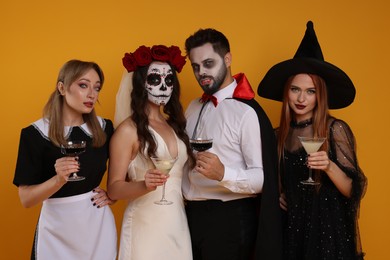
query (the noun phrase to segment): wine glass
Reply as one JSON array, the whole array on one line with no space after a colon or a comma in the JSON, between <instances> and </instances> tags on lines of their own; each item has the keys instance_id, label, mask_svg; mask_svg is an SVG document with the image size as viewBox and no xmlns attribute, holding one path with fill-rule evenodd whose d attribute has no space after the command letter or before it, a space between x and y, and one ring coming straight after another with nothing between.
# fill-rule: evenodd
<instances>
[{"instance_id":1,"label":"wine glass","mask_svg":"<svg viewBox=\"0 0 390 260\"><path fill-rule=\"evenodd\" d=\"M74 157L86 151L86 141L68 141L64 144L61 144L61 153L67 156ZM85 179L85 177L84 176L80 176L75 172L68 177L68 181L80 181Z\"/></svg>"},{"instance_id":2,"label":"wine glass","mask_svg":"<svg viewBox=\"0 0 390 260\"><path fill-rule=\"evenodd\" d=\"M155 167L165 174L166 175L168 175L173 166L177 159L178 158L166 158L162 157L152 156L151 159ZM153 202L156 204L161 205L169 205L174 203L165 199L165 182L163 185L162 196L161 200Z\"/></svg>"},{"instance_id":3,"label":"wine glass","mask_svg":"<svg viewBox=\"0 0 390 260\"><path fill-rule=\"evenodd\" d=\"M325 137L304 137L298 136L299 139L307 154L317 152L322 145L326 139ZM314 181L312 177L312 170L313 169L309 168L309 176L307 180L301 181L302 184L309 185L317 185L320 183L315 181Z\"/></svg>"},{"instance_id":4,"label":"wine glass","mask_svg":"<svg viewBox=\"0 0 390 260\"><path fill-rule=\"evenodd\" d=\"M190 139L190 145L192 149L198 151L198 152L205 151L211 148L213 143L213 139L205 138L206 139L198 138L196 139Z\"/></svg>"}]
</instances>

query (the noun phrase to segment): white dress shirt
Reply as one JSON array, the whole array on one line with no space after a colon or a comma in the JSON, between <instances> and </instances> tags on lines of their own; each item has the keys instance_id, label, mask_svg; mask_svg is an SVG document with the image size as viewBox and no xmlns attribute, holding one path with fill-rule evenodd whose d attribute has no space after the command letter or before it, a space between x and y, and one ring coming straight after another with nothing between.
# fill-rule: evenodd
<instances>
[{"instance_id":1,"label":"white dress shirt","mask_svg":"<svg viewBox=\"0 0 390 260\"><path fill-rule=\"evenodd\" d=\"M224 176L221 181L211 180L194 170L190 171L183 176L183 194L187 200L202 200L215 199L225 201L257 196L255 195L261 192L264 178L263 169L260 129L258 118L254 109L244 103L232 98L233 93L237 85L236 79L230 85L218 91L214 95L218 100L218 105L215 107L212 102L206 103L200 117L195 137L207 137L213 139L213 147L207 151L217 155L225 168ZM186 111L187 125L186 129L189 136L191 138L203 104L197 98L191 102Z\"/></svg>"}]
</instances>

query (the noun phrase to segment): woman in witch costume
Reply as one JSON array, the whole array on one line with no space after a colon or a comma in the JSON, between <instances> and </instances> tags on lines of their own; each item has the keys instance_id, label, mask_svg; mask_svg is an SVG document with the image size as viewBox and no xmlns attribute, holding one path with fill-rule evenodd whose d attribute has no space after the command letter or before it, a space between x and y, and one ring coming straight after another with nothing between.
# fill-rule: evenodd
<instances>
[{"instance_id":1,"label":"woman in witch costume","mask_svg":"<svg viewBox=\"0 0 390 260\"><path fill-rule=\"evenodd\" d=\"M259 85L258 94L262 97L283 102L280 124L276 131L278 143L278 152L280 165L281 189L280 205L286 212L284 255L285 259L363 259L358 226L358 216L360 200L364 195L367 183L366 178L358 165L356 154L355 138L347 123L330 115L328 109L338 109L346 107L353 102L355 95L355 88L349 77L339 68L325 61L313 28L313 23L309 20L305 35L294 58L277 64L269 70ZM307 154L298 137L327 137L319 151ZM309 168L313 170L315 184L307 185L302 182L308 178Z\"/></svg>"}]
</instances>

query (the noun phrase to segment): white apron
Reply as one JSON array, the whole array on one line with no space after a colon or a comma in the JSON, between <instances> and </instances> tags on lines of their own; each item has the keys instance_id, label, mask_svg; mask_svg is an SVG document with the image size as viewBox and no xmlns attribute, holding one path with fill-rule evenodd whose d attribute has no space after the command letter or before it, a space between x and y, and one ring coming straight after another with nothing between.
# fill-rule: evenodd
<instances>
[{"instance_id":1,"label":"white apron","mask_svg":"<svg viewBox=\"0 0 390 260\"><path fill-rule=\"evenodd\" d=\"M90 201L94 194L92 191L84 194L69 197L48 199L43 202L43 204L37 228L35 251L37 260L58 260L62 259L67 260L114 260L116 257L117 237L114 217L109 206L98 208Z\"/></svg>"}]
</instances>

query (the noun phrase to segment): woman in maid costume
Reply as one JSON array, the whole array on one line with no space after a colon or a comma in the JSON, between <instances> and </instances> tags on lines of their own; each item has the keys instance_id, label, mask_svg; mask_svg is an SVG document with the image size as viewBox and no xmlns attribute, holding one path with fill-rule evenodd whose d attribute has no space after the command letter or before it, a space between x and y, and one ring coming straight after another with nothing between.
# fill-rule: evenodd
<instances>
[{"instance_id":1,"label":"woman in maid costume","mask_svg":"<svg viewBox=\"0 0 390 260\"><path fill-rule=\"evenodd\" d=\"M19 148L15 174L13 182L19 189L19 194L22 205L27 208L43 203L36 230L31 259L48 260L68 259L112 260L116 259L116 229L113 215L109 205L113 202L99 186L106 170L106 165L109 154L109 142L113 132L113 125L111 121L97 116L94 107L97 101L104 82L104 76L102 70L96 63L77 60L70 60L64 64L59 73L55 89L43 110L43 117L21 131ZM85 141L86 145L84 152L80 153L76 152L66 155L66 148L75 148L77 141ZM74 178L78 175L81 180Z\"/></svg>"}]
</instances>

